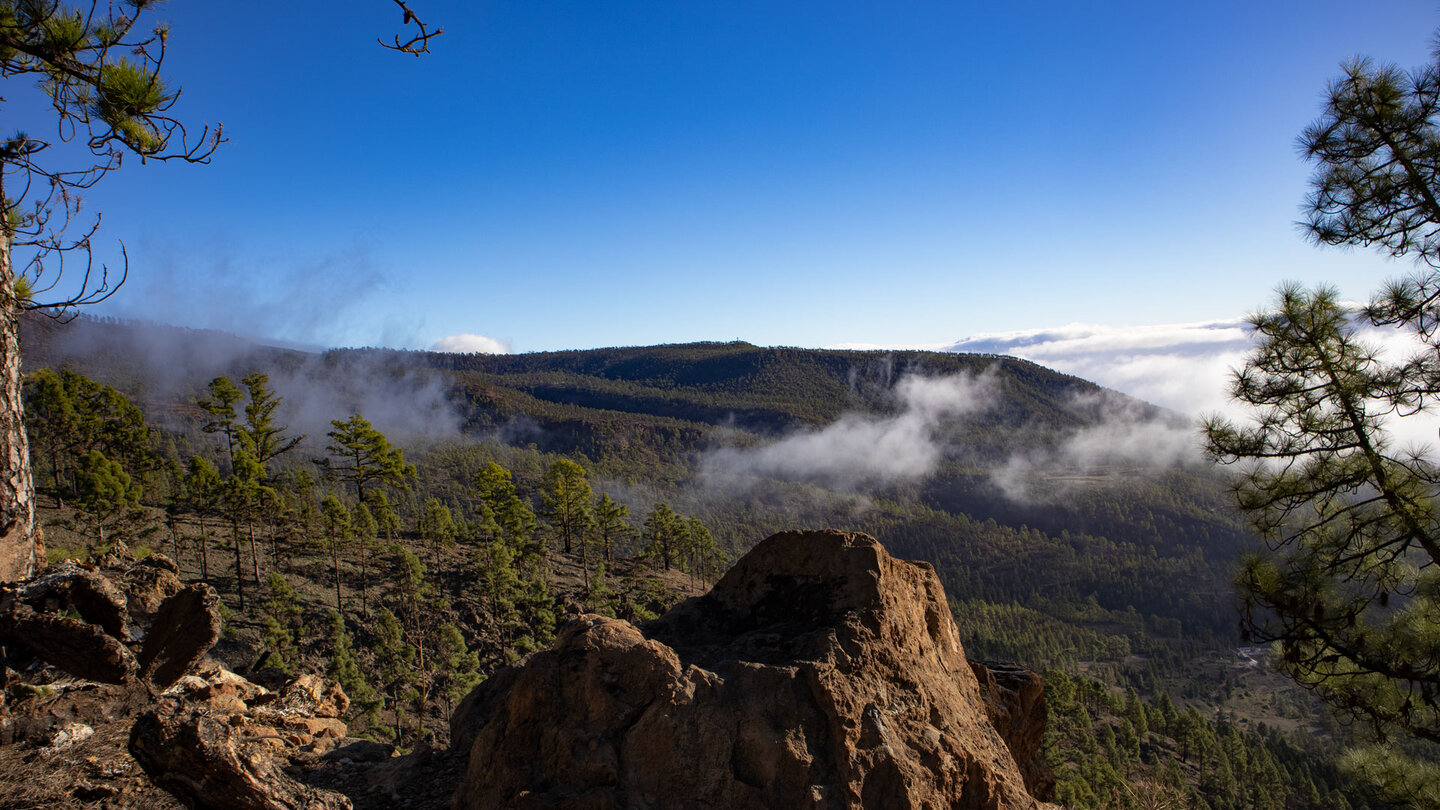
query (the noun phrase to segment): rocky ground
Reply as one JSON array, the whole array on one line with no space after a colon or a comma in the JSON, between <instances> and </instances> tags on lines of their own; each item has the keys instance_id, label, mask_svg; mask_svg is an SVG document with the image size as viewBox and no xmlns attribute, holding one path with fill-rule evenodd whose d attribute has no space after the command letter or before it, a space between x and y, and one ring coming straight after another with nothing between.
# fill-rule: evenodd
<instances>
[{"instance_id":1,"label":"rocky ground","mask_svg":"<svg viewBox=\"0 0 1440 810\"><path fill-rule=\"evenodd\" d=\"M780 534L760 544L706 595L689 599L649 625L586 614L569 616L554 646L490 677L454 713L449 747L422 744L402 757L390 745L351 737L344 719L349 700L337 685L310 674L288 679L269 672L243 677L208 654L220 634L218 600L207 585L182 585L173 564L160 555L101 569L66 562L28 583L0 590L0 639L7 655L0 725L0 807L419 808L675 808L947 806L1025 810L1042 806L1052 787L1039 747L1045 713L1042 685L1028 669L966 662L938 580L928 565L895 560L864 534L814 532Z\"/></svg>"}]
</instances>

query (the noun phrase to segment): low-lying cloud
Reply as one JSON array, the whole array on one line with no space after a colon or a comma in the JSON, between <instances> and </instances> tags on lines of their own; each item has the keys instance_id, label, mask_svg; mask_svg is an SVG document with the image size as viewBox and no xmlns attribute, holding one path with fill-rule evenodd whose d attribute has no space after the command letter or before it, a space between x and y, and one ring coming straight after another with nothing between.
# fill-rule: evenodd
<instances>
[{"instance_id":1,"label":"low-lying cloud","mask_svg":"<svg viewBox=\"0 0 1440 810\"><path fill-rule=\"evenodd\" d=\"M472 333L461 333L454 335L443 337L435 341L431 347L431 351L454 353L509 354L512 349L506 342L486 336Z\"/></svg>"},{"instance_id":2,"label":"low-lying cloud","mask_svg":"<svg viewBox=\"0 0 1440 810\"><path fill-rule=\"evenodd\" d=\"M312 446L323 447L330 422L361 414L392 440L453 437L459 433L463 418L442 373L407 362L405 356L383 351L281 351L220 332L135 323L120 328L81 321L56 333L51 340L57 362L69 357L97 359L103 367L88 371L108 382L112 373L124 378L146 380L146 395L164 400L190 401L207 396L205 385L216 376L228 376L238 387L246 374L262 369L270 376L269 389L283 400L276 414L277 421L290 427L291 434L306 433Z\"/></svg>"},{"instance_id":3,"label":"low-lying cloud","mask_svg":"<svg viewBox=\"0 0 1440 810\"><path fill-rule=\"evenodd\" d=\"M1069 404L1089 416L1090 424L1063 435L1055 442L1042 448L1016 453L992 470L991 479L1003 494L1015 501L1029 501L1078 486L1095 485L1103 480L1100 476L1131 468L1168 468L1205 463L1196 421L1182 415L1149 407L1139 401L1107 392L1079 395Z\"/></svg>"},{"instance_id":4,"label":"low-lying cloud","mask_svg":"<svg viewBox=\"0 0 1440 810\"><path fill-rule=\"evenodd\" d=\"M724 448L708 452L701 460L701 473L708 481L721 483L743 477L764 477L812 483L845 492L922 478L933 472L942 457L943 445L936 433L945 423L988 410L999 401L997 378L988 374L945 377L908 376L894 385L897 413L885 417L850 413L821 429L799 431L772 443L754 448Z\"/></svg>"},{"instance_id":5,"label":"low-lying cloud","mask_svg":"<svg viewBox=\"0 0 1440 810\"><path fill-rule=\"evenodd\" d=\"M1193 323L1124 327L1076 324L1058 328L975 335L945 347L941 351L1009 355L1024 358L1173 410L1194 415L1223 409L1228 404L1228 387L1231 370L1242 365L1252 345L1246 318Z\"/></svg>"}]
</instances>

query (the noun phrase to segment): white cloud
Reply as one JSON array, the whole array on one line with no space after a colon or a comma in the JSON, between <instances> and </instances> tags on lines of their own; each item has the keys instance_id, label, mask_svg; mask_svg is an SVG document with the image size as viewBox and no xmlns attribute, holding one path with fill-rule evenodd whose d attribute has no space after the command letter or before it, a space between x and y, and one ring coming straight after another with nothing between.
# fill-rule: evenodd
<instances>
[{"instance_id":1,"label":"white cloud","mask_svg":"<svg viewBox=\"0 0 1440 810\"><path fill-rule=\"evenodd\" d=\"M856 491L867 486L921 478L933 472L944 449L934 434L944 422L987 409L997 402L996 379L988 374L932 378L913 376L902 379L895 385L895 396L901 407L897 415L881 417L850 413L821 429L798 431L774 443L754 448L724 448L708 452L702 461L702 472L713 482L723 483L738 477L759 476L821 484L842 491Z\"/></svg>"},{"instance_id":2,"label":"white cloud","mask_svg":"<svg viewBox=\"0 0 1440 810\"><path fill-rule=\"evenodd\" d=\"M1228 403L1227 389L1232 369L1241 366L1252 344L1244 317L1206 322L1122 327L1074 324L1057 328L976 335L947 346L944 351L1015 355L1183 413L1196 414L1220 410Z\"/></svg>"},{"instance_id":3,"label":"white cloud","mask_svg":"<svg viewBox=\"0 0 1440 810\"><path fill-rule=\"evenodd\" d=\"M509 345L503 341L493 338L481 335L469 333L463 333L440 338L431 346L431 351L457 353L509 354L511 350Z\"/></svg>"}]
</instances>

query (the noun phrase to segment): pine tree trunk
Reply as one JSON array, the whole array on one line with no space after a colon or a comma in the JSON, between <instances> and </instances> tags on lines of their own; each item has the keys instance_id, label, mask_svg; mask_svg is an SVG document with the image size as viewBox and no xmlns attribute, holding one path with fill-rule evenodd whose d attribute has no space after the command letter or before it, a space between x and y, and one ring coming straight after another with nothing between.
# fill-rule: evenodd
<instances>
[{"instance_id":1,"label":"pine tree trunk","mask_svg":"<svg viewBox=\"0 0 1440 810\"><path fill-rule=\"evenodd\" d=\"M338 539L332 534L331 538L332 560L332 564L334 579L334 585L336 601L336 609L343 617L343 608L341 600L341 591L339 567L339 560Z\"/></svg>"},{"instance_id":2,"label":"pine tree trunk","mask_svg":"<svg viewBox=\"0 0 1440 810\"><path fill-rule=\"evenodd\" d=\"M245 609L243 575L243 557L238 522L232 520L232 543L234 548L236 584L239 612L243 613Z\"/></svg>"},{"instance_id":3,"label":"pine tree trunk","mask_svg":"<svg viewBox=\"0 0 1440 810\"><path fill-rule=\"evenodd\" d=\"M257 543L255 535L255 526L253 518L247 522L247 531L251 554L251 558L254 581L258 590L261 581Z\"/></svg>"},{"instance_id":4,"label":"pine tree trunk","mask_svg":"<svg viewBox=\"0 0 1440 810\"><path fill-rule=\"evenodd\" d=\"M368 583L368 577L367 562L369 554L369 549L368 542L362 538L360 542L361 588L361 615L367 619L369 618L367 601Z\"/></svg>"},{"instance_id":5,"label":"pine tree trunk","mask_svg":"<svg viewBox=\"0 0 1440 810\"><path fill-rule=\"evenodd\" d=\"M200 533L198 540L202 582L209 585L208 572L208 541L207 532L203 516L199 517Z\"/></svg>"},{"instance_id":6,"label":"pine tree trunk","mask_svg":"<svg viewBox=\"0 0 1440 810\"><path fill-rule=\"evenodd\" d=\"M14 582L33 576L42 548L34 516L34 495L28 439L24 426L21 393L21 356L19 338L19 306L14 294L15 279L11 256L11 234L0 224L0 368L0 430L0 582Z\"/></svg>"}]
</instances>

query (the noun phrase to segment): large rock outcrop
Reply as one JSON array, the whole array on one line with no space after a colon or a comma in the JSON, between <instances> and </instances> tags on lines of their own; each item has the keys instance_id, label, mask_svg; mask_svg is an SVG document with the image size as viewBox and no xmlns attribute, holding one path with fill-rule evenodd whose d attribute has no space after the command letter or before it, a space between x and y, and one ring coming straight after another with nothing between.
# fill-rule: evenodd
<instances>
[{"instance_id":1,"label":"large rock outcrop","mask_svg":"<svg viewBox=\"0 0 1440 810\"><path fill-rule=\"evenodd\" d=\"M452 745L469 746L469 765L456 796L456 808L565 808L591 810L630 808L966 808L1006 810L1038 807L1005 743L990 721L977 679L964 654L940 584L929 564L896 560L868 535L839 532L793 532L771 536L738 562L707 595L687 601L641 631L627 622L587 615L565 627L553 647L489 679L464 702L452 722Z\"/></svg>"}]
</instances>

